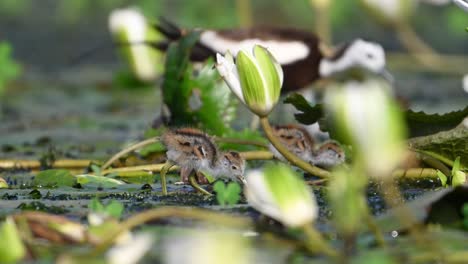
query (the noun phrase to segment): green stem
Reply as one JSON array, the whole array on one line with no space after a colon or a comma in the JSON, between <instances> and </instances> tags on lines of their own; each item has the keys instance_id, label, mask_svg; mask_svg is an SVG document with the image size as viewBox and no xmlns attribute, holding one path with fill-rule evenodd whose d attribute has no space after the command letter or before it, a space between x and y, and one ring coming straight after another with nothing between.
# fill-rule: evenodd
<instances>
[{"instance_id":1,"label":"green stem","mask_svg":"<svg viewBox=\"0 0 468 264\"><path fill-rule=\"evenodd\" d=\"M130 230L147 222L167 218L181 218L198 220L225 227L227 226L235 228L245 228L253 225L250 219L243 217L219 213L204 209L194 208L172 207L159 207L161 208L151 209L137 214L123 221L118 229L111 235L94 249L90 254L90 256L97 256L107 250L123 232Z\"/></svg>"},{"instance_id":2,"label":"green stem","mask_svg":"<svg viewBox=\"0 0 468 264\"><path fill-rule=\"evenodd\" d=\"M160 172L163 168L165 164L150 164L148 165L144 165L134 166L124 167L112 169L103 170L100 174L105 175L111 173L133 172L138 171L143 171ZM180 169L176 166L172 166L168 171L174 171Z\"/></svg>"},{"instance_id":3,"label":"green stem","mask_svg":"<svg viewBox=\"0 0 468 264\"><path fill-rule=\"evenodd\" d=\"M451 160L439 154L433 152L421 150L414 150L414 151L419 153L433 158L438 160L446 165L450 167L453 167L454 161Z\"/></svg>"},{"instance_id":4,"label":"green stem","mask_svg":"<svg viewBox=\"0 0 468 264\"><path fill-rule=\"evenodd\" d=\"M270 160L274 158L273 153L272 153L268 151L246 151L244 152L240 152L240 156L245 160Z\"/></svg>"},{"instance_id":5,"label":"green stem","mask_svg":"<svg viewBox=\"0 0 468 264\"><path fill-rule=\"evenodd\" d=\"M388 246L387 245L385 241L384 236L382 232L372 216L368 210L367 211L365 219L369 229L374 235L376 241L378 245L384 248Z\"/></svg>"},{"instance_id":6,"label":"green stem","mask_svg":"<svg viewBox=\"0 0 468 264\"><path fill-rule=\"evenodd\" d=\"M339 257L339 253L327 243L319 232L310 224L303 226L302 229L305 235L307 240L305 244L305 245L310 252L318 254L323 254L330 257L335 258Z\"/></svg>"},{"instance_id":7,"label":"green stem","mask_svg":"<svg viewBox=\"0 0 468 264\"><path fill-rule=\"evenodd\" d=\"M38 169L41 167L41 163L36 160L22 160L8 159L0 160L0 169L13 169L17 168L28 169ZM61 159L53 162L52 167L55 168L66 168L64 169L72 168L70 169L79 168L84 168L88 167L91 162L96 162L92 160L85 160Z\"/></svg>"},{"instance_id":8,"label":"green stem","mask_svg":"<svg viewBox=\"0 0 468 264\"><path fill-rule=\"evenodd\" d=\"M214 140L219 143L228 143L244 145L249 145L256 146L264 148L268 148L268 145L260 141L248 140L233 138L228 138L214 137Z\"/></svg>"},{"instance_id":9,"label":"green stem","mask_svg":"<svg viewBox=\"0 0 468 264\"><path fill-rule=\"evenodd\" d=\"M192 172L189 176L189 181L191 186L199 192L205 195L212 196L212 194L201 187L196 180L195 176L196 172L192 171Z\"/></svg>"},{"instance_id":10,"label":"green stem","mask_svg":"<svg viewBox=\"0 0 468 264\"><path fill-rule=\"evenodd\" d=\"M273 133L273 131L270 125L267 117L260 117L260 121L265 134L274 147L290 162L294 165L313 175L317 176L321 178L329 178L330 172L327 171L314 166L303 160L298 157L289 151L278 139Z\"/></svg>"},{"instance_id":11,"label":"green stem","mask_svg":"<svg viewBox=\"0 0 468 264\"><path fill-rule=\"evenodd\" d=\"M414 179L418 180L422 178L438 179L437 170L430 168L411 168L406 170L400 169L395 170L392 174L392 178L396 178Z\"/></svg>"},{"instance_id":12,"label":"green stem","mask_svg":"<svg viewBox=\"0 0 468 264\"><path fill-rule=\"evenodd\" d=\"M103 170L110 166L110 165L121 157L131 152L147 145L159 142L160 138L159 137L155 137L153 138L147 139L130 146L122 150L113 156L106 162L104 164L101 168Z\"/></svg>"},{"instance_id":13,"label":"green stem","mask_svg":"<svg viewBox=\"0 0 468 264\"><path fill-rule=\"evenodd\" d=\"M164 164L164 165L160 172L161 182L162 191L163 195L167 195L168 194L167 189L166 178L166 174L174 165L174 164L168 161Z\"/></svg>"}]
</instances>

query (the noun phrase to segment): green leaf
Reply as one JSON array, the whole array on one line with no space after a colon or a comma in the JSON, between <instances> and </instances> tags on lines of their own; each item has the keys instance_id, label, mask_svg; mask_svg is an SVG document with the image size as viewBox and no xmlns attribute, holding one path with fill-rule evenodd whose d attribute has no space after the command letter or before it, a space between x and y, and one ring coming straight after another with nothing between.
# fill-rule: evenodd
<instances>
[{"instance_id":1,"label":"green leaf","mask_svg":"<svg viewBox=\"0 0 468 264\"><path fill-rule=\"evenodd\" d=\"M441 185L444 187L448 186L447 185L447 181L448 179L446 175L441 172L442 171L437 170L437 175L439 178L441 182Z\"/></svg>"},{"instance_id":2,"label":"green leaf","mask_svg":"<svg viewBox=\"0 0 468 264\"><path fill-rule=\"evenodd\" d=\"M80 175L76 175L77 182L83 186L84 187L99 188L97 187L108 188L113 188L123 184L126 184L122 181L102 176L99 176L84 174Z\"/></svg>"},{"instance_id":3,"label":"green leaf","mask_svg":"<svg viewBox=\"0 0 468 264\"><path fill-rule=\"evenodd\" d=\"M453 175L458 171L460 170L460 158L459 156L455 159L452 169L452 175Z\"/></svg>"},{"instance_id":4,"label":"green leaf","mask_svg":"<svg viewBox=\"0 0 468 264\"><path fill-rule=\"evenodd\" d=\"M461 123L466 116L468 116L468 106L461 110L442 114L428 114L421 111L419 112L415 112L411 110L407 110L405 113L406 120L407 122L411 137L421 136L428 135L443 131L449 130L454 128Z\"/></svg>"},{"instance_id":5,"label":"green leaf","mask_svg":"<svg viewBox=\"0 0 468 264\"><path fill-rule=\"evenodd\" d=\"M0 189L8 188L9 186L7 182L1 177L0 178Z\"/></svg>"},{"instance_id":6,"label":"green leaf","mask_svg":"<svg viewBox=\"0 0 468 264\"><path fill-rule=\"evenodd\" d=\"M112 200L105 208L105 212L110 216L115 218L116 219L120 219L123 213L124 209L124 208L123 204L118 201Z\"/></svg>"},{"instance_id":7,"label":"green leaf","mask_svg":"<svg viewBox=\"0 0 468 264\"><path fill-rule=\"evenodd\" d=\"M49 169L51 170L40 171L35 177L33 182L35 186L42 187L51 188L67 186L71 187L76 184L76 178L72 175L70 171L62 169Z\"/></svg>"},{"instance_id":8,"label":"green leaf","mask_svg":"<svg viewBox=\"0 0 468 264\"><path fill-rule=\"evenodd\" d=\"M170 125L175 126L185 126L193 123L192 115L189 110L188 106L189 98L193 88L190 84L192 69L189 62L190 50L198 40L199 36L199 32L192 31L177 42L172 43L167 50L165 69L162 87L163 99L164 104L168 107L171 115Z\"/></svg>"},{"instance_id":9,"label":"green leaf","mask_svg":"<svg viewBox=\"0 0 468 264\"><path fill-rule=\"evenodd\" d=\"M93 170L94 174L99 175L101 175L101 170L100 166L99 166L95 164L91 164L91 167L90 165L92 172Z\"/></svg>"},{"instance_id":10,"label":"green leaf","mask_svg":"<svg viewBox=\"0 0 468 264\"><path fill-rule=\"evenodd\" d=\"M99 213L103 213L104 211L104 207L100 201L97 197L96 197L92 199L88 205L88 209L94 212Z\"/></svg>"},{"instance_id":11,"label":"green leaf","mask_svg":"<svg viewBox=\"0 0 468 264\"><path fill-rule=\"evenodd\" d=\"M452 186L454 187L462 185L466 183L466 174L464 172L460 171L456 171L452 176Z\"/></svg>"},{"instance_id":12,"label":"green leaf","mask_svg":"<svg viewBox=\"0 0 468 264\"><path fill-rule=\"evenodd\" d=\"M26 250L14 221L10 216L0 225L0 263L17 263L26 255Z\"/></svg>"},{"instance_id":13,"label":"green leaf","mask_svg":"<svg viewBox=\"0 0 468 264\"><path fill-rule=\"evenodd\" d=\"M466 170L468 167L468 129L462 127L458 127L454 129L427 136L414 138L407 141L410 147L416 150L423 151L425 153L434 157L440 156L440 159L444 159L450 161L454 161L458 156L460 159L460 163L459 170ZM448 165L453 166L453 163Z\"/></svg>"},{"instance_id":14,"label":"green leaf","mask_svg":"<svg viewBox=\"0 0 468 264\"><path fill-rule=\"evenodd\" d=\"M296 109L303 113L297 113L294 115L297 121L303 124L309 125L315 123L324 116L323 110L321 104L317 104L313 106L301 95L297 93L293 93L287 97L284 101L285 104L292 104Z\"/></svg>"},{"instance_id":15,"label":"green leaf","mask_svg":"<svg viewBox=\"0 0 468 264\"><path fill-rule=\"evenodd\" d=\"M226 185L223 181L219 181L214 184L213 188L216 193L217 201L221 206L230 205L234 205L238 203L240 199L241 188L239 184L235 182L230 182L226 187Z\"/></svg>"},{"instance_id":16,"label":"green leaf","mask_svg":"<svg viewBox=\"0 0 468 264\"><path fill-rule=\"evenodd\" d=\"M468 116L468 107L465 107L463 110L455 111L443 114L429 114L422 112L415 112L411 110L406 110L404 113L406 122L409 128L410 137L428 135L442 131L452 129L462 122L465 117ZM319 121L323 121L324 115L321 104L311 105L302 95L296 94L291 94L285 99L284 103L293 105L300 113L295 114L295 117L298 122L309 125ZM320 122L321 129L325 131L326 129L321 125L327 122Z\"/></svg>"}]
</instances>

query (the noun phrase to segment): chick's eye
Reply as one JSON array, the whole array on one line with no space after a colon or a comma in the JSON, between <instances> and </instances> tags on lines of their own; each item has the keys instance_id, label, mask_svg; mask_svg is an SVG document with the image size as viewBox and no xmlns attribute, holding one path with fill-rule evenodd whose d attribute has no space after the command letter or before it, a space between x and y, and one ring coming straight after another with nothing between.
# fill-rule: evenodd
<instances>
[{"instance_id":1,"label":"chick's eye","mask_svg":"<svg viewBox=\"0 0 468 264\"><path fill-rule=\"evenodd\" d=\"M238 169L237 166L232 165L231 168L231 169L236 170Z\"/></svg>"},{"instance_id":2,"label":"chick's eye","mask_svg":"<svg viewBox=\"0 0 468 264\"><path fill-rule=\"evenodd\" d=\"M370 53L367 53L366 56L368 59L373 59L374 57L374 55Z\"/></svg>"}]
</instances>

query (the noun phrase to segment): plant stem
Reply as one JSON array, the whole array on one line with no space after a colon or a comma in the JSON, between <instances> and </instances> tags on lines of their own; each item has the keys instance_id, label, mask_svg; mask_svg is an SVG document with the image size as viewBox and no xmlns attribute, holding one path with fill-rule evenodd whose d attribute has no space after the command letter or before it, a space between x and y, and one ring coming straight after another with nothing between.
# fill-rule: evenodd
<instances>
[{"instance_id":1,"label":"plant stem","mask_svg":"<svg viewBox=\"0 0 468 264\"><path fill-rule=\"evenodd\" d=\"M273 133L267 117L261 117L260 120L263 129L267 137L274 147L292 164L296 166L313 175L317 176L321 178L328 178L331 174L327 171L316 167L301 159L289 151L277 138Z\"/></svg>"},{"instance_id":2,"label":"plant stem","mask_svg":"<svg viewBox=\"0 0 468 264\"><path fill-rule=\"evenodd\" d=\"M264 148L268 148L268 145L260 141L248 140L234 138L230 138L214 137L214 139L216 142L225 143L230 143L244 145L249 145L256 146Z\"/></svg>"},{"instance_id":3,"label":"plant stem","mask_svg":"<svg viewBox=\"0 0 468 264\"><path fill-rule=\"evenodd\" d=\"M383 234L379 227L376 223L374 219L368 210L367 211L365 218L367 224L369 229L374 235L376 241L378 245L384 248L387 247Z\"/></svg>"},{"instance_id":4,"label":"plant stem","mask_svg":"<svg viewBox=\"0 0 468 264\"><path fill-rule=\"evenodd\" d=\"M314 10L315 24L315 31L318 35L321 41L330 46L332 42L332 38L330 22L330 2L332 1L326 0L309 0L310 4Z\"/></svg>"},{"instance_id":5,"label":"plant stem","mask_svg":"<svg viewBox=\"0 0 468 264\"><path fill-rule=\"evenodd\" d=\"M25 169L38 169L41 167L41 163L36 160L11 160L8 159L4 160L0 160L0 169L14 169L18 168ZM60 159L62 160L57 160L52 164L53 168L83 168L88 167L90 163L95 162L92 160L82 160L64 159Z\"/></svg>"},{"instance_id":6,"label":"plant stem","mask_svg":"<svg viewBox=\"0 0 468 264\"><path fill-rule=\"evenodd\" d=\"M245 228L252 226L252 222L248 218L220 213L204 209L195 208L173 207L159 207L161 208L152 209L139 213L123 221L118 229L111 235L96 247L90 254L92 256L97 256L109 248L115 241L118 236L124 232L132 229L149 221L167 218L181 218L198 220L225 227L227 226L235 228Z\"/></svg>"},{"instance_id":7,"label":"plant stem","mask_svg":"<svg viewBox=\"0 0 468 264\"><path fill-rule=\"evenodd\" d=\"M135 150L145 146L151 144L159 142L160 138L159 137L155 137L153 138L147 139L130 146L122 150L113 156L106 162L102 165L101 170L103 170L110 166L115 161L126 154L131 152Z\"/></svg>"},{"instance_id":8,"label":"plant stem","mask_svg":"<svg viewBox=\"0 0 468 264\"><path fill-rule=\"evenodd\" d=\"M252 13L250 0L236 0L236 4L237 16L239 20L239 25L242 27L248 27L252 26Z\"/></svg>"},{"instance_id":9,"label":"plant stem","mask_svg":"<svg viewBox=\"0 0 468 264\"><path fill-rule=\"evenodd\" d=\"M402 23L395 23L395 29L398 37L402 43L410 53L414 57L422 64L428 68L437 69L443 62L435 51L419 37L406 21ZM419 55L424 53L424 56Z\"/></svg>"},{"instance_id":10,"label":"plant stem","mask_svg":"<svg viewBox=\"0 0 468 264\"><path fill-rule=\"evenodd\" d=\"M305 245L310 252L314 253L320 253L330 257L335 258L339 257L339 253L326 242L322 236L312 225L309 224L304 226L303 225L302 230L303 230L307 240L305 243Z\"/></svg>"},{"instance_id":11,"label":"plant stem","mask_svg":"<svg viewBox=\"0 0 468 264\"><path fill-rule=\"evenodd\" d=\"M143 171L160 172L164 166L166 164L151 164L149 165L144 165L134 166L124 167L112 169L103 170L101 173L104 175L106 174L113 173L128 172ZM172 168L167 171L175 171L179 169L177 166L173 166Z\"/></svg>"},{"instance_id":12,"label":"plant stem","mask_svg":"<svg viewBox=\"0 0 468 264\"><path fill-rule=\"evenodd\" d=\"M438 178L437 174L437 170L430 168L411 168L406 170L400 169L395 170L392 174L392 177L395 178L416 179L427 178L433 179L437 179Z\"/></svg>"},{"instance_id":13,"label":"plant stem","mask_svg":"<svg viewBox=\"0 0 468 264\"><path fill-rule=\"evenodd\" d=\"M244 159L247 160L270 160L274 158L273 153L272 153L268 151L247 151L243 152L240 152L240 156Z\"/></svg>"},{"instance_id":14,"label":"plant stem","mask_svg":"<svg viewBox=\"0 0 468 264\"><path fill-rule=\"evenodd\" d=\"M205 195L212 196L212 194L201 187L196 180L195 175L196 174L193 170L192 172L189 176L189 181L191 186L199 192Z\"/></svg>"}]
</instances>

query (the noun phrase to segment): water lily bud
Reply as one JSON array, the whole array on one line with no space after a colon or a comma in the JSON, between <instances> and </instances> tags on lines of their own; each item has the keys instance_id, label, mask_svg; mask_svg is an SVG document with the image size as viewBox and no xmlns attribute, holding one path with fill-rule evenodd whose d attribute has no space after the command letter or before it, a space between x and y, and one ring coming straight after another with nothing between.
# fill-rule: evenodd
<instances>
[{"instance_id":1,"label":"water lily bud","mask_svg":"<svg viewBox=\"0 0 468 264\"><path fill-rule=\"evenodd\" d=\"M16 225L14 221L11 217L7 217L5 221L0 224L0 263L17 263L24 257L26 253L26 249L21 239L20 233L19 233Z\"/></svg>"},{"instance_id":2,"label":"water lily bud","mask_svg":"<svg viewBox=\"0 0 468 264\"><path fill-rule=\"evenodd\" d=\"M332 125L340 140L353 145L353 148L356 152L356 160L360 161L370 175L376 177L387 176L391 174L390 172L397 167L404 156L406 131L405 124L402 113L390 94L390 89L387 82L375 79L371 79L364 82L356 82L356 81L334 86L327 90L324 101L326 110L331 116Z\"/></svg>"},{"instance_id":3,"label":"water lily bud","mask_svg":"<svg viewBox=\"0 0 468 264\"><path fill-rule=\"evenodd\" d=\"M291 227L300 227L311 223L317 218L318 210L315 198L312 192L304 182L302 178L298 175L288 166L284 164L270 165L264 168L263 171L257 170L251 171L246 177L245 194L249 204L257 210L266 215L281 222L285 225Z\"/></svg>"},{"instance_id":4,"label":"water lily bud","mask_svg":"<svg viewBox=\"0 0 468 264\"><path fill-rule=\"evenodd\" d=\"M454 3L459 7L465 11L468 12L468 1L466 0L453 0Z\"/></svg>"},{"instance_id":5,"label":"water lily bud","mask_svg":"<svg viewBox=\"0 0 468 264\"><path fill-rule=\"evenodd\" d=\"M162 54L143 43L147 41L153 41L157 39L158 33L149 26L144 16L139 10L132 8L114 10L109 17L109 27L117 43L122 46L121 50L125 58L128 62L132 71L138 79L145 82L149 82L155 79L158 73L157 67L158 63L161 59Z\"/></svg>"},{"instance_id":6,"label":"water lily bud","mask_svg":"<svg viewBox=\"0 0 468 264\"><path fill-rule=\"evenodd\" d=\"M187 230L173 234L169 238L165 240L161 251L163 255L163 263L172 264L186 263L201 264L216 264L220 263L233 264L241 264L254 263L252 257L255 252L251 252L250 239L247 238L228 230L223 230L209 229L200 227L195 230Z\"/></svg>"},{"instance_id":7,"label":"water lily bud","mask_svg":"<svg viewBox=\"0 0 468 264\"><path fill-rule=\"evenodd\" d=\"M246 49L239 51L236 57L236 63L229 52L224 56L217 54L217 63L216 68L235 95L253 112L261 117L267 116L272 110L278 101L283 80L283 72L280 65L266 48L255 44L252 49Z\"/></svg>"}]
</instances>

